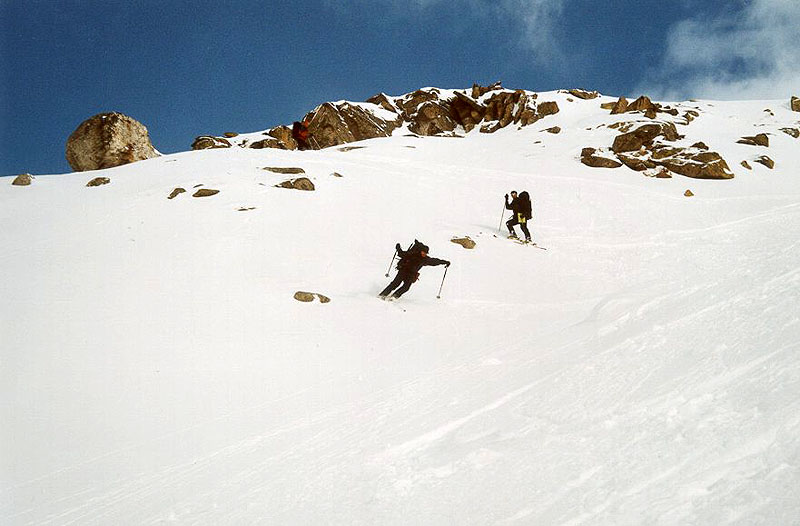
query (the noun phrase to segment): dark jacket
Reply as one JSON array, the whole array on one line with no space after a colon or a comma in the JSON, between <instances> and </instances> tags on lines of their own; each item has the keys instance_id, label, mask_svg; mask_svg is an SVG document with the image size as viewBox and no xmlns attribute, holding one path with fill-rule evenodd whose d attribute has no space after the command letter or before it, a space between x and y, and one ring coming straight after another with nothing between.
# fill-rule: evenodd
<instances>
[{"instance_id":1,"label":"dark jacket","mask_svg":"<svg viewBox=\"0 0 800 526\"><path fill-rule=\"evenodd\" d=\"M423 266L429 266L448 265L449 261L422 255L423 251L427 253L429 247L417 242L408 250L404 252L398 243L396 247L399 258L396 268L400 273L413 276L417 274Z\"/></svg>"},{"instance_id":2,"label":"dark jacket","mask_svg":"<svg viewBox=\"0 0 800 526\"><path fill-rule=\"evenodd\" d=\"M532 219L532 206L528 192L523 191L514 199L510 203L506 200L506 209L513 211L516 218L519 213L526 219Z\"/></svg>"}]
</instances>

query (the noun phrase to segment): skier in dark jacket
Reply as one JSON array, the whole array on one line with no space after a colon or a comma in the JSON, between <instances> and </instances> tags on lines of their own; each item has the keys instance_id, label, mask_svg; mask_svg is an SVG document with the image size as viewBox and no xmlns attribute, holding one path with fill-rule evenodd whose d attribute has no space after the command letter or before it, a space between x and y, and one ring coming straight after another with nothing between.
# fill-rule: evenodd
<instances>
[{"instance_id":1,"label":"skier in dark jacket","mask_svg":"<svg viewBox=\"0 0 800 526\"><path fill-rule=\"evenodd\" d=\"M401 244L396 244L396 251L400 258L396 266L398 273L394 279L378 296L382 299L396 299L409 290L412 284L418 279L420 269L424 266L433 266L444 265L449 268L450 261L429 257L428 254L428 247L419 241L415 240L414 244L406 251L402 250ZM389 295L396 288L398 289L390 296Z\"/></svg>"},{"instance_id":2,"label":"skier in dark jacket","mask_svg":"<svg viewBox=\"0 0 800 526\"><path fill-rule=\"evenodd\" d=\"M292 136L298 144L298 150L306 150L311 148L308 142L309 138L309 132L308 127L309 123L306 119L301 122L297 121L293 122L292 132Z\"/></svg>"},{"instance_id":3,"label":"skier in dark jacket","mask_svg":"<svg viewBox=\"0 0 800 526\"><path fill-rule=\"evenodd\" d=\"M525 242L531 242L531 236L527 225L527 221L532 218L532 207L529 195L527 191L522 191L518 197L516 192L512 190L511 195L512 200L509 204L509 194L505 194L505 208L513 211L513 216L506 223L510 233L510 237L516 239L517 237L514 226L518 224L525 235Z\"/></svg>"}]
</instances>

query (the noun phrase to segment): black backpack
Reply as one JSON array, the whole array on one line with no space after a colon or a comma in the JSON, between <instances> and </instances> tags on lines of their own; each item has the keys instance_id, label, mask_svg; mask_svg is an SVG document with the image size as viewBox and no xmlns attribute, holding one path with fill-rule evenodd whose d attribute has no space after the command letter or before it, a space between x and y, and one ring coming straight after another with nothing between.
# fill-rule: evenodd
<instances>
[{"instance_id":1,"label":"black backpack","mask_svg":"<svg viewBox=\"0 0 800 526\"><path fill-rule=\"evenodd\" d=\"M421 252L429 252L429 247L423 243L415 239L413 244L407 249L405 254L399 258L396 268L400 271L409 267L421 258Z\"/></svg>"}]
</instances>

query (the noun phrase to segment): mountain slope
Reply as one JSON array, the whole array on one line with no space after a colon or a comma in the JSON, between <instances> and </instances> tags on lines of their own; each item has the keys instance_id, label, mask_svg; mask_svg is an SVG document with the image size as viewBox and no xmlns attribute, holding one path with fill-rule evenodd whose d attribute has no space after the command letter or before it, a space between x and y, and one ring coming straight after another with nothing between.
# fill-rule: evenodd
<instances>
[{"instance_id":1,"label":"mountain slope","mask_svg":"<svg viewBox=\"0 0 800 526\"><path fill-rule=\"evenodd\" d=\"M793 115L776 101L687 103L703 108L702 116L681 130L686 145L702 140L731 162L733 180L654 179L625 168L606 171L579 164L581 147L610 145L617 133L606 126L614 120L596 101L566 101L567 94L553 93L562 111L529 126L455 138L394 136L357 143L355 150L286 151L237 148L180 153L94 173L38 177L30 188L0 186L2 404L0 515L4 524L272 523L277 524L791 524L797 522L800 473L800 272L797 237L800 221L797 139L775 132L768 151L777 167L738 165L763 150L735 142L739 137L792 124ZM431 255L452 261L441 291L443 267L423 268L420 281L396 304L377 300L396 241L406 246L416 237L431 246ZM505 192L529 190L535 207L532 233L546 252L512 243L497 235ZM302 167L317 189L311 193L274 187L286 178L263 167ZM296 302L291 296L300 289L330 296L329 304ZM448 241L465 234L478 243L472 251ZM190 197L199 184L221 192L205 199ZM93 189L84 186L94 175L107 175L112 183ZM189 190L170 201L166 198L175 186Z\"/></svg>"}]
</instances>

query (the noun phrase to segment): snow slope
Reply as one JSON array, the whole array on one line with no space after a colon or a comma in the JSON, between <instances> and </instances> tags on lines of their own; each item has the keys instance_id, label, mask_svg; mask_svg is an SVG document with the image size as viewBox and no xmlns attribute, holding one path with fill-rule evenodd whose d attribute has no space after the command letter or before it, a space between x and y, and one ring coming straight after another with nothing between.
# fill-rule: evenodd
<instances>
[{"instance_id":1,"label":"snow slope","mask_svg":"<svg viewBox=\"0 0 800 526\"><path fill-rule=\"evenodd\" d=\"M614 120L595 101L569 101L555 92L540 100L558 100L562 112L528 127L456 138L396 136L366 141L351 151L209 150L170 155L101 172L113 182L93 189L84 185L99 172L38 177L29 188L0 185L0 440L0 524L45 524L800 524L800 147L800 140L775 132L768 150L734 143L769 126L797 125L797 118L779 101L683 103L705 111L682 131L687 145L701 139L727 159L736 176L733 180L652 179L627 169L591 169L578 162L581 147L609 145L616 132L600 125ZM423 268L420 281L396 304L377 300L396 241L406 246L416 237L431 246L431 255L452 261L439 299L443 267ZM496 238L504 194L512 189L530 191L534 206L533 235L546 252ZM263 170L267 166L301 166L316 185L314 193L275 188L286 177ZM763 151L776 160L776 169L738 164ZM297 289L331 296L329 304L296 302ZM205 199L190 197L198 183L221 192ZM448 241L465 234L478 243L472 251ZM179 185L190 192L165 199ZM559 136L541 131L558 124Z\"/></svg>"}]
</instances>

